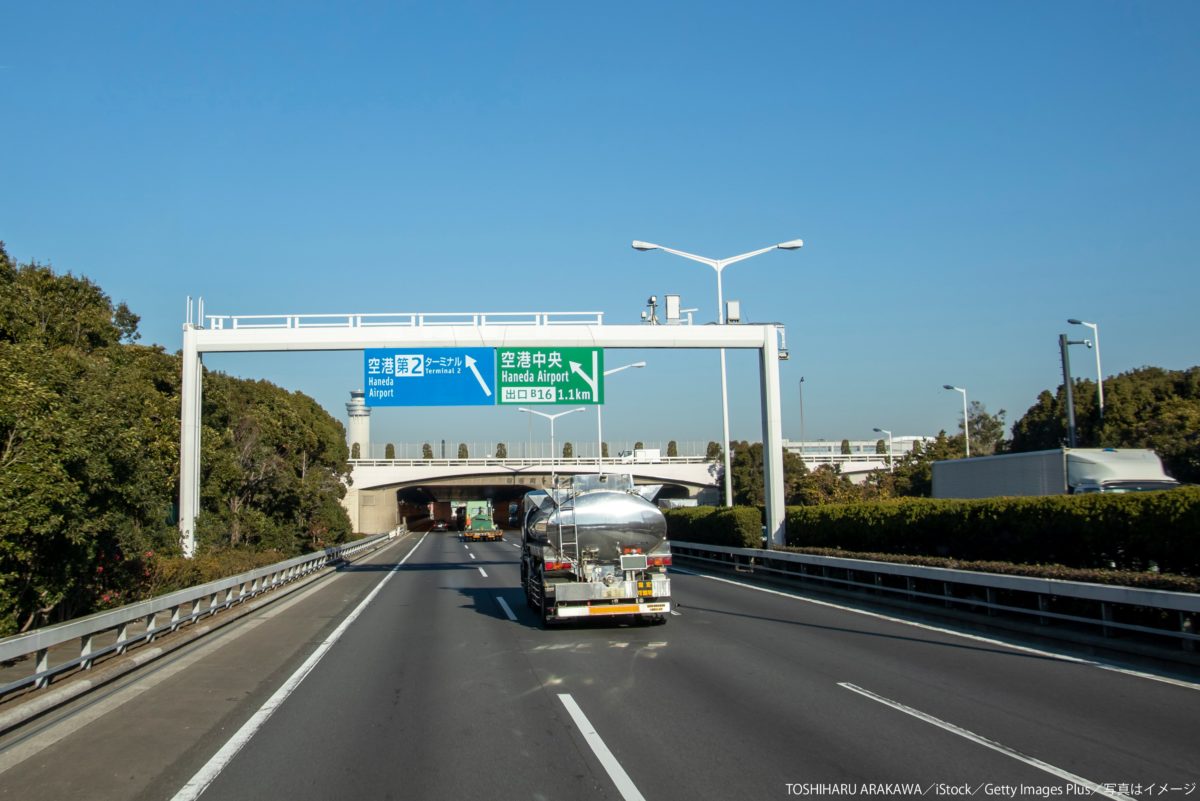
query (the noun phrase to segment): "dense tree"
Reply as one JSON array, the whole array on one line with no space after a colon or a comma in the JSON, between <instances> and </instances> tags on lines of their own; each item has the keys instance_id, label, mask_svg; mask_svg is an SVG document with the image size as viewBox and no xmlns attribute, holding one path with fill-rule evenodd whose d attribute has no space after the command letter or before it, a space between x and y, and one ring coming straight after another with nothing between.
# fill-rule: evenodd
<instances>
[{"instance_id":1,"label":"dense tree","mask_svg":"<svg viewBox=\"0 0 1200 801\"><path fill-rule=\"evenodd\" d=\"M735 505L761 505L766 502L763 484L763 448L762 443L741 442L731 442L731 465L733 496ZM798 455L783 451L783 464L785 503L797 496L807 475L807 469Z\"/></svg>"},{"instance_id":2,"label":"dense tree","mask_svg":"<svg viewBox=\"0 0 1200 801\"><path fill-rule=\"evenodd\" d=\"M572 458L574 455L574 451L573 444L569 441L564 443L562 453L563 458Z\"/></svg>"},{"instance_id":3,"label":"dense tree","mask_svg":"<svg viewBox=\"0 0 1200 801\"><path fill-rule=\"evenodd\" d=\"M851 447L850 443L848 439L843 439L841 443L840 450L841 455L851 455Z\"/></svg>"},{"instance_id":4,"label":"dense tree","mask_svg":"<svg viewBox=\"0 0 1200 801\"><path fill-rule=\"evenodd\" d=\"M1105 379L1105 408L1102 422L1099 414L1094 381L1077 381L1073 389L1077 427L1077 442L1082 447L1150 448L1161 456L1169 472L1180 481L1200 482L1200 366L1178 371L1154 367L1144 367ZM1060 447L1067 440L1065 393L1060 385L1055 392L1043 391L1037 400L1013 426L1012 451L1020 452Z\"/></svg>"},{"instance_id":5,"label":"dense tree","mask_svg":"<svg viewBox=\"0 0 1200 801\"><path fill-rule=\"evenodd\" d=\"M894 472L889 481L896 495L908 496L927 497L931 494L932 478L932 462L942 460L963 458L962 437L950 438L943 429L931 442L914 442L913 449L896 460Z\"/></svg>"},{"instance_id":6,"label":"dense tree","mask_svg":"<svg viewBox=\"0 0 1200 801\"><path fill-rule=\"evenodd\" d=\"M508 456L507 447L505 443L498 443L496 447L495 454L496 458L502 459L506 459Z\"/></svg>"},{"instance_id":7,"label":"dense tree","mask_svg":"<svg viewBox=\"0 0 1200 801\"><path fill-rule=\"evenodd\" d=\"M637 450L644 449L644 443L641 441L637 441L634 445L634 449Z\"/></svg>"},{"instance_id":8,"label":"dense tree","mask_svg":"<svg viewBox=\"0 0 1200 801\"><path fill-rule=\"evenodd\" d=\"M362 458L361 451L361 447L360 443L356 442L352 444L350 451L350 459L354 460L358 460Z\"/></svg>"},{"instance_id":9,"label":"dense tree","mask_svg":"<svg viewBox=\"0 0 1200 801\"><path fill-rule=\"evenodd\" d=\"M607 442L602 442L601 447L601 454L603 458L609 458L609 446Z\"/></svg>"},{"instance_id":10,"label":"dense tree","mask_svg":"<svg viewBox=\"0 0 1200 801\"><path fill-rule=\"evenodd\" d=\"M677 442L674 440L669 440L667 447L667 457L677 457L678 453Z\"/></svg>"},{"instance_id":11,"label":"dense tree","mask_svg":"<svg viewBox=\"0 0 1200 801\"><path fill-rule=\"evenodd\" d=\"M887 441L881 438L876 441L875 454L882 454L886 455L888 452Z\"/></svg>"},{"instance_id":12,"label":"dense tree","mask_svg":"<svg viewBox=\"0 0 1200 801\"><path fill-rule=\"evenodd\" d=\"M707 445L705 458L709 461L713 461L721 459L722 456L720 443L713 441L709 441Z\"/></svg>"},{"instance_id":13,"label":"dense tree","mask_svg":"<svg viewBox=\"0 0 1200 801\"><path fill-rule=\"evenodd\" d=\"M433 451L432 447L430 443L427 442L422 444L422 458L430 461L433 457Z\"/></svg>"},{"instance_id":14,"label":"dense tree","mask_svg":"<svg viewBox=\"0 0 1200 801\"><path fill-rule=\"evenodd\" d=\"M458 459L469 459L469 453L468 446L464 443L460 443L458 450Z\"/></svg>"},{"instance_id":15,"label":"dense tree","mask_svg":"<svg viewBox=\"0 0 1200 801\"><path fill-rule=\"evenodd\" d=\"M994 416L988 413L984 404L977 401L971 401L968 408L968 416L970 427L971 456L985 456L1003 452L1007 444L1004 439L1006 411L1002 409ZM961 421L958 429L962 431ZM961 432L958 438L961 443Z\"/></svg>"},{"instance_id":16,"label":"dense tree","mask_svg":"<svg viewBox=\"0 0 1200 801\"><path fill-rule=\"evenodd\" d=\"M135 345L137 318L123 304L115 305L92 282L36 265L14 265L0 243L0 635L133 600L148 587L149 560L179 552L174 503L178 493L179 359L158 349ZM308 397L265 384L209 374L205 378L204 431L199 545L208 550L235 539L243 547L273 548L289 556L309 546L344 538L349 532L349 521L339 503L348 475L343 427Z\"/></svg>"},{"instance_id":17,"label":"dense tree","mask_svg":"<svg viewBox=\"0 0 1200 801\"><path fill-rule=\"evenodd\" d=\"M396 449L394 443L387 443L385 447L384 459L393 460L396 458Z\"/></svg>"}]
</instances>

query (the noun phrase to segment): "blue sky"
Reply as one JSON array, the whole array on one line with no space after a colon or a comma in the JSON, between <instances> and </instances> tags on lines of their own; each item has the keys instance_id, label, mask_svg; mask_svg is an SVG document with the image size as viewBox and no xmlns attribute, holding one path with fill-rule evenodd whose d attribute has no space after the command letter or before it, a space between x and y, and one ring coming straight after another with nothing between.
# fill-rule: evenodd
<instances>
[{"instance_id":1,"label":"blue sky","mask_svg":"<svg viewBox=\"0 0 1200 801\"><path fill-rule=\"evenodd\" d=\"M961 406L951 382L1014 422L1044 388L1060 384L1057 338L1069 316L1098 321L1106 375L1149 364L1182 369L1200 363L1194 311L1200 288L1200 5L1188 2L524 3L130 3L102 7L86 3L8 4L0 14L6 45L0 57L0 235L12 256L88 276L141 315L143 340L178 349L186 295L203 296L212 314L426 311L603 311L609 322L634 322L649 294L679 293L704 322L715 318L715 278L707 266L629 248L636 238L720 258L800 236L804 250L770 253L727 269L724 288L751 321L784 322L793 359L782 366L785 435L799 436L798 378L803 375L807 437L869 438L875 425L908 435L956 429ZM716 353L608 353L608 366L645 357L649 367L610 378L604 428L610 442L720 439L719 382ZM372 419L375 442L526 440L528 417L509 409L380 409ZM210 356L208 366L306 391L340 417L349 390L361 384L361 356ZM732 436L759 440L757 365L751 354L730 354ZM583 414L559 420L556 438L585 441L595 430ZM1094 376L1092 354L1075 350L1076 374Z\"/></svg>"}]
</instances>

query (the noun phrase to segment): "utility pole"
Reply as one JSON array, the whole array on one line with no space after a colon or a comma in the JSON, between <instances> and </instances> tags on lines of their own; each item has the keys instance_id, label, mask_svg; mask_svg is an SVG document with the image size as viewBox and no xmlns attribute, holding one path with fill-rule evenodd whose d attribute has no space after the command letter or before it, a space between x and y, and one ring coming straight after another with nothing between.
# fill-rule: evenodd
<instances>
[{"instance_id":1,"label":"utility pole","mask_svg":"<svg viewBox=\"0 0 1200 801\"><path fill-rule=\"evenodd\" d=\"M1065 400L1067 412L1068 447L1077 448L1075 412L1074 411L1072 382L1069 357L1069 346L1073 344L1084 344L1084 341L1070 341L1066 334L1060 334L1059 339L1065 391Z\"/></svg>"}]
</instances>

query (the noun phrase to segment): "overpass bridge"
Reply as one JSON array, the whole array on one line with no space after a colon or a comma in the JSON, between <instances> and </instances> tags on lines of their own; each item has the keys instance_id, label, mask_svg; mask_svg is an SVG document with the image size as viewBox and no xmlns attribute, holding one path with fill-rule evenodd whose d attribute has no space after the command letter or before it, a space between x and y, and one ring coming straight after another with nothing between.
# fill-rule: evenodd
<instances>
[{"instance_id":1,"label":"overpass bridge","mask_svg":"<svg viewBox=\"0 0 1200 801\"><path fill-rule=\"evenodd\" d=\"M636 484L662 484L658 498L682 499L711 497L716 503L720 466L718 462L694 457L665 457L646 462L633 462L618 458L605 458L599 466L595 458L501 458L352 460L351 483L343 502L355 531L366 534L383 533L395 529L401 522L400 503L422 504L435 500L464 500L481 497L490 499L497 505L518 499L528 491L551 486L553 475L605 472L631 474Z\"/></svg>"}]
</instances>

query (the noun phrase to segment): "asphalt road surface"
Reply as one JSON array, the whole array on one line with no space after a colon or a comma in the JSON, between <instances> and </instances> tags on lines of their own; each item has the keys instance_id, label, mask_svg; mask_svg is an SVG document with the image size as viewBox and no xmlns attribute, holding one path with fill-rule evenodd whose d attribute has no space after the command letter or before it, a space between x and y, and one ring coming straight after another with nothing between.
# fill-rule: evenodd
<instances>
[{"instance_id":1,"label":"asphalt road surface","mask_svg":"<svg viewBox=\"0 0 1200 801\"><path fill-rule=\"evenodd\" d=\"M1200 798L1200 687L1183 680L1140 675L1034 650L679 571L672 574L677 611L665 625L624 625L600 620L544 631L526 606L519 585L519 549L511 542L464 544L451 532L408 538L154 667L0 739L0 797L27 800L69 798L320 799L746 799L862 797L1052 797Z\"/></svg>"}]
</instances>

